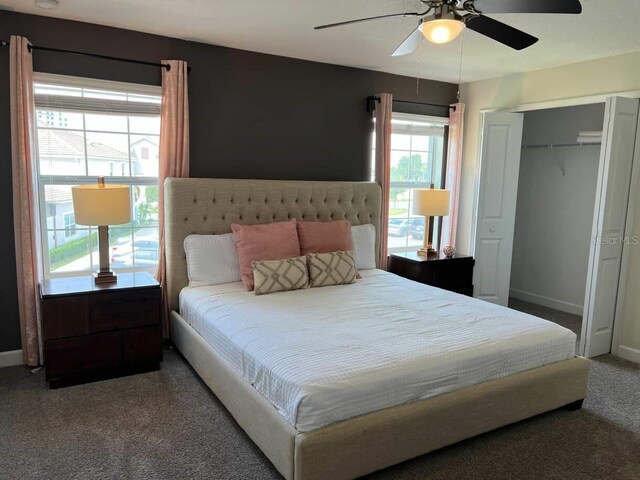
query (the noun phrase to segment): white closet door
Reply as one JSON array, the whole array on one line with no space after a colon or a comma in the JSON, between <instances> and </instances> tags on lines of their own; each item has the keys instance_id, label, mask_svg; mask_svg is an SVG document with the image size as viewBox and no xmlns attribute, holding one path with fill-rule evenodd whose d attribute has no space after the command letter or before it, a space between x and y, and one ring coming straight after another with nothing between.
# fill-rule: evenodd
<instances>
[{"instance_id":1,"label":"white closet door","mask_svg":"<svg viewBox=\"0 0 640 480\"><path fill-rule=\"evenodd\" d=\"M520 113L491 112L483 115L481 158L476 218L474 255L476 262L474 270L474 296L484 300L506 306L508 304L514 232L519 168L524 115Z\"/></svg>"},{"instance_id":2,"label":"white closet door","mask_svg":"<svg viewBox=\"0 0 640 480\"><path fill-rule=\"evenodd\" d=\"M592 357L610 352L618 291L631 175L635 148L639 103L638 99L614 97L607 99L596 201L596 207L594 217L593 237L585 298L586 302L585 320L583 328L584 354L588 357Z\"/></svg>"}]
</instances>

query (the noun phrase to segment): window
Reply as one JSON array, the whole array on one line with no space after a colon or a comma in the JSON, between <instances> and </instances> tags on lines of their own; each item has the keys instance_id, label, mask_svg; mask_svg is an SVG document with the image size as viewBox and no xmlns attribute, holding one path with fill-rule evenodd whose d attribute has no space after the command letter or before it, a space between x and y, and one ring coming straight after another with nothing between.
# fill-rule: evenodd
<instances>
[{"instance_id":1,"label":"window","mask_svg":"<svg viewBox=\"0 0 640 480\"><path fill-rule=\"evenodd\" d=\"M416 250L423 245L425 221L424 217L411 215L412 192L414 188L428 188L433 182L436 188L443 188L444 182L446 133L448 122L448 118L399 113L394 112L392 116L391 157L391 175L389 203L389 226L388 249L389 253ZM438 239L440 223L435 221L433 237ZM375 149L375 140L372 144Z\"/></svg>"},{"instance_id":2,"label":"window","mask_svg":"<svg viewBox=\"0 0 640 480\"><path fill-rule=\"evenodd\" d=\"M146 270L154 272L157 262L158 238L158 171L161 91L158 87L36 73L34 83L37 127L38 159L37 165L44 266L45 277L72 275L97 269L99 262L96 228L76 225L70 186L96 183L99 176L106 176L106 182L131 185L132 220L130 224L110 226L109 235L113 270Z\"/></svg>"},{"instance_id":3,"label":"window","mask_svg":"<svg viewBox=\"0 0 640 480\"><path fill-rule=\"evenodd\" d=\"M64 234L65 238L67 238L76 235L75 213L68 213L64 215Z\"/></svg>"}]
</instances>

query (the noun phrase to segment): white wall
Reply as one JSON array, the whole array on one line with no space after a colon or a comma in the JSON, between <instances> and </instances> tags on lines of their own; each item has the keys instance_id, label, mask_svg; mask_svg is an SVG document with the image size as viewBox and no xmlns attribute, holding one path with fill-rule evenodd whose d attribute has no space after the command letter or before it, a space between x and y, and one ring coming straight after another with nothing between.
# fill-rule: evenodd
<instances>
[{"instance_id":1,"label":"white wall","mask_svg":"<svg viewBox=\"0 0 640 480\"><path fill-rule=\"evenodd\" d=\"M461 101L466 104L464 149L457 247L461 253L468 253L471 249L471 234L475 193L474 189L476 172L478 164L478 151L481 111L485 109L511 108L518 105L631 91L640 91L640 52L628 54L504 77L469 83L461 85ZM630 332L629 337L622 337L625 345L640 352L640 316L640 296L637 289L639 281L634 282L630 279L625 287L628 293L621 327ZM640 271L640 246L634 246L631 258L630 271ZM638 188L638 184L631 187Z\"/></svg>"},{"instance_id":2,"label":"white wall","mask_svg":"<svg viewBox=\"0 0 640 480\"><path fill-rule=\"evenodd\" d=\"M532 148L522 150L519 180L511 279L511 292L512 296L582 316L594 211L600 149L598 145L553 148ZM579 130L601 130L604 117L604 104L591 105L526 112L524 118L523 145L541 145L575 143Z\"/></svg>"}]
</instances>

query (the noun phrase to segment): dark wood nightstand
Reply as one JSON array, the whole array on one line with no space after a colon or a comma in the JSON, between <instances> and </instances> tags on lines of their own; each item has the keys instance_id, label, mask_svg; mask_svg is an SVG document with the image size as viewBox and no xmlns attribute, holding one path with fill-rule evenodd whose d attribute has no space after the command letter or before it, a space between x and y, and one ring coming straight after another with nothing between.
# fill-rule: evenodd
<instances>
[{"instance_id":1,"label":"dark wood nightstand","mask_svg":"<svg viewBox=\"0 0 640 480\"><path fill-rule=\"evenodd\" d=\"M145 272L118 274L118 283L95 285L91 276L48 279L41 284L41 297L45 376L51 388L55 388L131 374L157 370L162 359L162 339L160 307L161 290L158 282Z\"/></svg>"},{"instance_id":2,"label":"dark wood nightstand","mask_svg":"<svg viewBox=\"0 0 640 480\"><path fill-rule=\"evenodd\" d=\"M442 255L438 257L428 258L420 256L411 251L410 253L394 253L389 255L388 271L409 279L447 290L473 297L473 269L475 262L471 256L455 255L451 258L447 258Z\"/></svg>"}]
</instances>

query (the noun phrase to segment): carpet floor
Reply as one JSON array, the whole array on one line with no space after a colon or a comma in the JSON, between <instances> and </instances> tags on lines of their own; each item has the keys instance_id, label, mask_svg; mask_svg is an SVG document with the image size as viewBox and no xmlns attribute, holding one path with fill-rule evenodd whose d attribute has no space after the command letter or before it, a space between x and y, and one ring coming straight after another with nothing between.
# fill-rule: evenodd
<instances>
[{"instance_id":1,"label":"carpet floor","mask_svg":"<svg viewBox=\"0 0 640 480\"><path fill-rule=\"evenodd\" d=\"M541 318L549 320L573 331L579 338L581 334L582 322L582 317L580 316L557 310L544 306L520 300L513 298L509 298L509 308L524 312Z\"/></svg>"},{"instance_id":2,"label":"carpet floor","mask_svg":"<svg viewBox=\"0 0 640 480\"><path fill-rule=\"evenodd\" d=\"M281 477L176 350L166 349L162 369L156 372L55 390L47 389L42 371L32 374L22 367L0 368L0 477L4 480L63 479L277 479ZM585 480L589 479L640 480L640 366L606 355L593 360L589 393L582 409L574 412L558 410L473 438L368 476L371 480L452 479Z\"/></svg>"}]
</instances>

